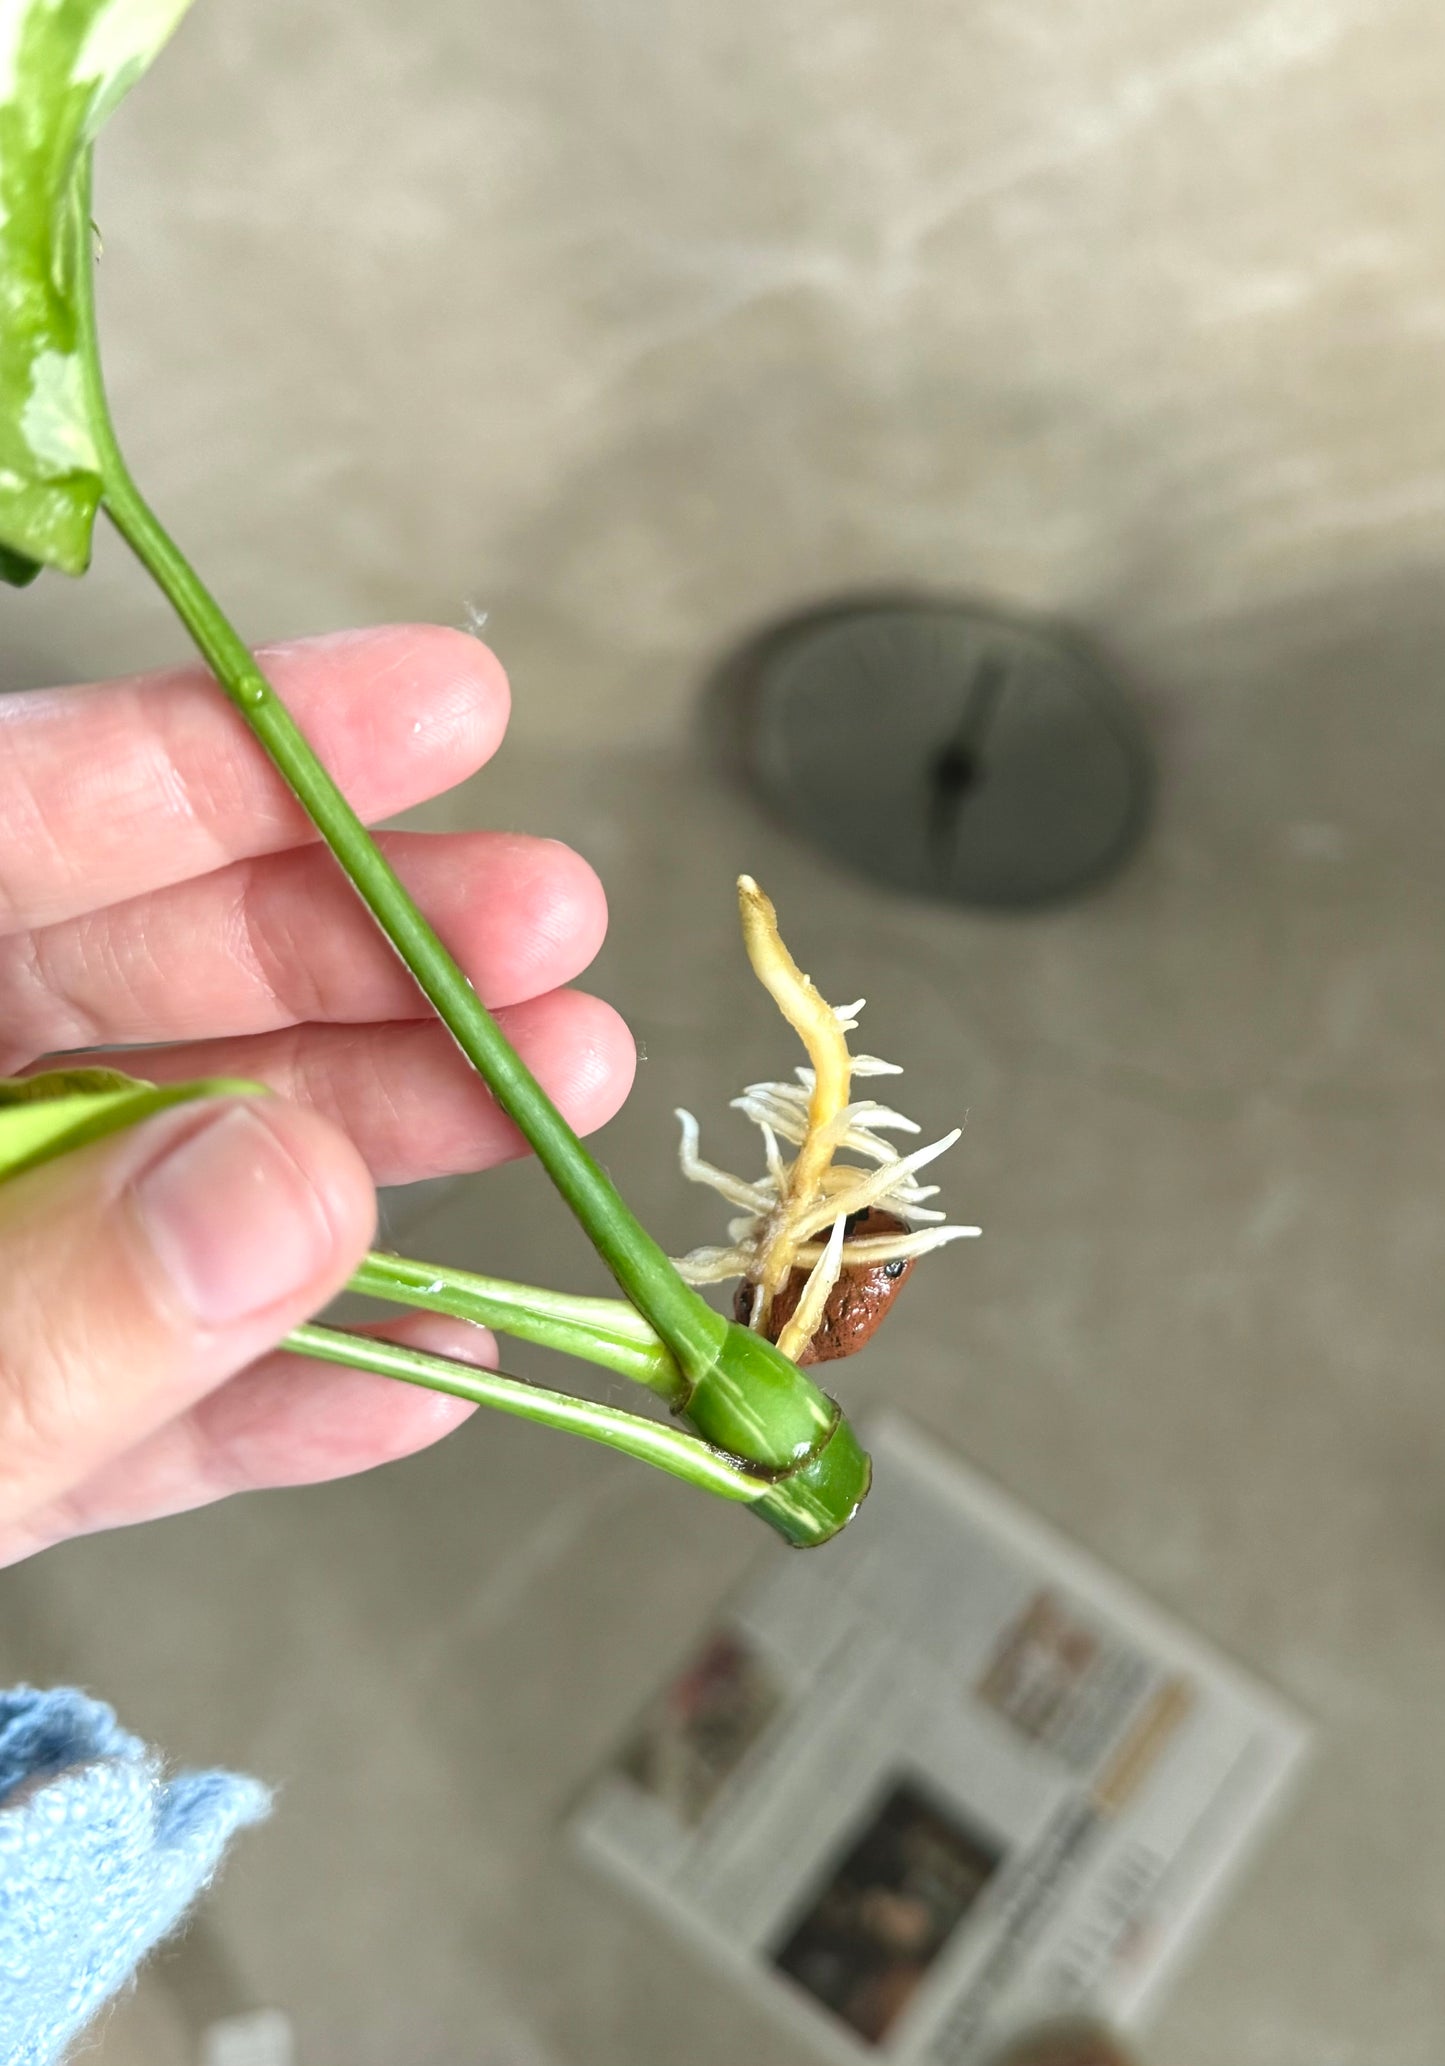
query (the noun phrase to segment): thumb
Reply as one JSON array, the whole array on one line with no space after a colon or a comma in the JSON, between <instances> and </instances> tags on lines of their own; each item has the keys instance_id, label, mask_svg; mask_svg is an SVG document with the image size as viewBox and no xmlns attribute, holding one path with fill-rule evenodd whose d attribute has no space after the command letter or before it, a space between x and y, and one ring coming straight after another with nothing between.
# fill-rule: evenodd
<instances>
[{"instance_id":1,"label":"thumb","mask_svg":"<svg viewBox=\"0 0 1445 2066\"><path fill-rule=\"evenodd\" d=\"M179 1413L270 1347L341 1288L367 1248L375 1225L374 1187L356 1148L330 1123L275 1098L210 1100L176 1109L0 1185L0 1531L14 1526Z\"/></svg>"}]
</instances>

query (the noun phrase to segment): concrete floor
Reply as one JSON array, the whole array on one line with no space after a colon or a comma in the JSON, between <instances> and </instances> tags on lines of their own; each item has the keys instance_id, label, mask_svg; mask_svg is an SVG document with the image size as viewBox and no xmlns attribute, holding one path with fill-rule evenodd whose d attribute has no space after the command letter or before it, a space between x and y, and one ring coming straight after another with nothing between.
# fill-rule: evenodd
<instances>
[{"instance_id":1,"label":"concrete floor","mask_svg":"<svg viewBox=\"0 0 1445 2066\"><path fill-rule=\"evenodd\" d=\"M1437 1720L1444 1707L1445 1408L1439 1378L1445 1300L1439 907L1445 883L1445 704L1422 694L1441 635L1436 602L1343 598L1312 632L1268 623L1197 653L1217 692L1154 722L1165 775L1156 832L1133 868L1103 895L1058 913L1005 921L895 905L796 849L687 751L640 759L515 750L429 820L527 824L570 837L604 872L615 916L596 984L626 1010L648 1056L630 1106L604 1137L604 1155L647 1220L679 1248L716 1231L709 1200L674 1175L672 1105L686 1099L728 1140L727 1096L792 1057L734 939L731 877L745 863L772 889L800 954L827 988L870 995L869 1044L907 1063L908 1109L936 1131L967 1111L966 1139L946 1165L947 1201L987 1236L921 1270L885 1335L842 1379L848 1402L896 1404L1267 1679L1316 1720L1319 1750L1302 1792L1151 2032L1150 2057L1174 2066L1437 2066L1445 1998L1445 1792ZM182 1759L232 1761L281 1785L275 1822L247 1838L189 1938L159 1961L99 2043L104 2066L187 2066L210 2016L278 2004L295 2016L304 2066L732 2066L802 2066L794 2041L569 1854L561 1826L578 1789L722 1594L767 1546L748 1519L586 1447L484 1416L433 1453L349 1484L258 1498L52 1553L6 1576L0 1596L0 1671L86 1682ZM395 1200L392 1234L411 1251L590 1286L589 1254L530 1167Z\"/></svg>"},{"instance_id":2,"label":"concrete floor","mask_svg":"<svg viewBox=\"0 0 1445 2066\"><path fill-rule=\"evenodd\" d=\"M387 1L206 0L101 145L102 308L117 416L141 479L251 637L489 609L519 700L505 758L449 807L453 822L524 824L574 839L607 880L614 929L594 982L628 1013L649 1058L603 1150L646 1219L680 1248L719 1231L710 1201L675 1176L673 1105L717 1116L741 1082L792 1060L735 942L731 877L750 867L824 986L870 997L869 1044L907 1064L908 1110L939 1131L969 1113L946 1195L987 1237L922 1271L847 1396L898 1405L1313 1715L1320 1750L1296 1805L1159 2019L1151 2056L1168 2066L1438 2066L1445 2046L1445 1389L1445 981L1439 916L1445 883L1445 472L1438 0L988 0L734 0L728 8ZM246 1839L201 1920L106 2027L103 2066L186 2066L210 2017L271 2003L294 2013L306 2066L802 2066L781 2032L569 1856L560 1828L579 1786L763 1541L748 1520L563 1439L485 1420L432 1454L355 1483L258 1499L53 1553L0 1579L0 1679L81 1680L181 1759L236 1762L281 1784L275 1823ZM701 676L762 620L832 594L898 582L1070 615L1140 691L1163 772L1156 833L1129 875L1079 908L1012 922L901 908L814 861L730 797L688 733ZM4 685L157 664L183 643L113 538L82 585L49 580L4 605ZM532 1170L397 1202L395 1236L409 1248L586 1286L591 1259Z\"/></svg>"}]
</instances>

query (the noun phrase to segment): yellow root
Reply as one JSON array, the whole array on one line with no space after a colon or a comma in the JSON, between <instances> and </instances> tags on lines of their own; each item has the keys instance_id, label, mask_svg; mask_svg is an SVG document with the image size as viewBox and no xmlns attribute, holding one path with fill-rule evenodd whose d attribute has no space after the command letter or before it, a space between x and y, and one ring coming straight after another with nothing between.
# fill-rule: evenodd
<instances>
[{"instance_id":1,"label":"yellow root","mask_svg":"<svg viewBox=\"0 0 1445 2066\"><path fill-rule=\"evenodd\" d=\"M803 1043L814 1072L806 1136L787 1175L786 1188L774 1213L759 1272L764 1301L757 1320L765 1320L771 1301L790 1275L797 1243L792 1223L813 1205L824 1188L835 1145L826 1136L831 1123L848 1104L853 1064L838 1016L807 975L800 971L780 936L775 907L750 876L738 880L739 905L745 946L753 969Z\"/></svg>"}]
</instances>

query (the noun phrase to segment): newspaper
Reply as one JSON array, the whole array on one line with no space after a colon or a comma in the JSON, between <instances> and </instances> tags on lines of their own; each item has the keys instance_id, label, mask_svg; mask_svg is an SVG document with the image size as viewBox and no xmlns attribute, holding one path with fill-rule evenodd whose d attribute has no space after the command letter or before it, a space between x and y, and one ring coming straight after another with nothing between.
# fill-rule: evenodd
<instances>
[{"instance_id":1,"label":"newspaper","mask_svg":"<svg viewBox=\"0 0 1445 2066\"><path fill-rule=\"evenodd\" d=\"M1124 2030L1140 2018L1281 1798L1306 1746L1306 1730L1275 1698L909 1424L891 1416L869 1430L876 1484L862 1519L824 1553L772 1556L650 1707L575 1819L584 1852L657 1906L838 2062L871 2056L928 2066L974 2066L1025 2025L1054 2014L1097 2013Z\"/></svg>"}]
</instances>

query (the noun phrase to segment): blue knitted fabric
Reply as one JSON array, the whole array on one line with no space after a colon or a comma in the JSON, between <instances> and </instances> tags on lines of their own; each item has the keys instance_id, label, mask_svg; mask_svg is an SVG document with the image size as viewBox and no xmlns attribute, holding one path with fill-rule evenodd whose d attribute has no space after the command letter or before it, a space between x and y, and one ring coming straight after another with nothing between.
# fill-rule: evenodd
<instances>
[{"instance_id":1,"label":"blue knitted fabric","mask_svg":"<svg viewBox=\"0 0 1445 2066\"><path fill-rule=\"evenodd\" d=\"M157 1754L119 1727L111 1709L69 1688L45 1692L21 1688L0 1693L0 2061L5 2066L50 2066L174 1925L215 1872L232 1833L268 1813L270 1796L255 1780L217 1771L164 1776Z\"/></svg>"}]
</instances>

